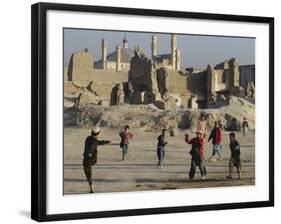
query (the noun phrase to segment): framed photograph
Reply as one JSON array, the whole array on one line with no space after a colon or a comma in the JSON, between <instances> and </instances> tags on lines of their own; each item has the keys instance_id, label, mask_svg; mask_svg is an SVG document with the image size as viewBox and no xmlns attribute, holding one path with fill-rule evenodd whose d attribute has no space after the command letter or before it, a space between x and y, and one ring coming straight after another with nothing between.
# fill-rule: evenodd
<instances>
[{"instance_id":1,"label":"framed photograph","mask_svg":"<svg viewBox=\"0 0 281 224\"><path fill-rule=\"evenodd\" d=\"M46 221L184 212L274 206L274 18L158 10L44 3L32 5L32 210L31 215L33 220Z\"/></svg>"}]
</instances>

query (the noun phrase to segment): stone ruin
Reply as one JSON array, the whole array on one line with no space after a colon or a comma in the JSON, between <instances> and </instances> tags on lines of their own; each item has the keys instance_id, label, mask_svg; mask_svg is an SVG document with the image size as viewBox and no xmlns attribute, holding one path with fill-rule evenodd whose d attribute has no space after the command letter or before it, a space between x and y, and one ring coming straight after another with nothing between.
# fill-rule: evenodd
<instances>
[{"instance_id":1,"label":"stone ruin","mask_svg":"<svg viewBox=\"0 0 281 224\"><path fill-rule=\"evenodd\" d=\"M246 98L250 99L254 99L255 97L255 86L253 82L251 80L249 83L248 81L246 92Z\"/></svg>"},{"instance_id":2,"label":"stone ruin","mask_svg":"<svg viewBox=\"0 0 281 224\"><path fill-rule=\"evenodd\" d=\"M120 101L125 102L132 104L148 104L152 103L161 109L175 108L179 106L180 99L177 97L169 94L169 87L168 83L169 77L168 71L163 67L157 68L157 65L143 53L141 47L136 47L134 50L134 55L131 59L130 69L128 75L128 82L124 83L123 94L122 91L121 84L112 88L111 104L119 104ZM121 97L122 99L118 99Z\"/></svg>"},{"instance_id":3,"label":"stone ruin","mask_svg":"<svg viewBox=\"0 0 281 224\"><path fill-rule=\"evenodd\" d=\"M163 67L162 67L157 70L157 84L159 92L163 100L167 100L169 97L169 92L168 88L169 88L168 84L169 80L168 81L169 75L167 69L166 69Z\"/></svg>"},{"instance_id":4,"label":"stone ruin","mask_svg":"<svg viewBox=\"0 0 281 224\"><path fill-rule=\"evenodd\" d=\"M192 95L189 100L188 103L188 107L194 109L198 109L197 98L197 96L196 95Z\"/></svg>"},{"instance_id":5,"label":"stone ruin","mask_svg":"<svg viewBox=\"0 0 281 224\"><path fill-rule=\"evenodd\" d=\"M83 51L79 51L72 54L69 62L68 69L64 73L64 105L71 105L76 109L80 104L84 104L93 103L98 104L98 102L104 102L100 99L101 95L96 91L100 88L94 78L93 58L91 54L89 53L87 48ZM79 101L73 100L79 96Z\"/></svg>"},{"instance_id":6,"label":"stone ruin","mask_svg":"<svg viewBox=\"0 0 281 224\"><path fill-rule=\"evenodd\" d=\"M191 69L181 72L169 69L157 63L144 54L140 47L134 48L134 56L131 58L129 71L123 72L112 70L95 70L93 67L93 61L92 57L88 51L78 52L74 53L71 57L68 70L65 70L64 100L65 112L64 116L65 124L73 125L80 124L86 124L91 125L96 123L102 127L112 127L116 128L123 127L125 122L130 124L130 126L139 127L145 130L167 127L176 135L177 128L184 129L195 127L199 114L199 108L221 108L208 113L208 126L212 127L215 120L219 120L222 124L224 129L229 131L238 130L241 128L240 120L246 115L251 124L250 127L254 127L255 118L251 117L254 112L255 85L253 81L248 81L245 90L240 85L239 65L235 58L225 61L214 66L208 65L206 69ZM132 104L136 106L126 106L106 107L109 105L123 105L126 104ZM127 116L123 119L118 119L120 115ZM148 111L151 116L146 116ZM235 110L239 107L239 113ZM191 108L196 110L185 110ZM225 105L229 105L226 107L220 107Z\"/></svg>"},{"instance_id":7,"label":"stone ruin","mask_svg":"<svg viewBox=\"0 0 281 224\"><path fill-rule=\"evenodd\" d=\"M239 65L237 59L233 58L217 65L214 68L210 65L208 65L206 71L207 71L206 102L206 107L208 108L214 106L219 106L223 104L228 102L227 100L231 95L239 97L245 97L244 93L244 89L240 85L240 78Z\"/></svg>"},{"instance_id":8,"label":"stone ruin","mask_svg":"<svg viewBox=\"0 0 281 224\"><path fill-rule=\"evenodd\" d=\"M111 104L115 105L121 102L132 104L153 104L159 108L164 110L177 108L181 106L194 109L203 108L213 108L222 106L230 103L229 96L245 97L245 91L240 85L240 75L238 61L234 58L230 59L218 64L214 68L209 64L205 70L189 70L188 73L174 73L170 70L157 64L145 55L140 47L136 47L134 51L134 56L131 58L130 69L128 73L128 81L113 87L111 97ZM247 90L247 98L254 98L254 83L249 83Z\"/></svg>"},{"instance_id":9,"label":"stone ruin","mask_svg":"<svg viewBox=\"0 0 281 224\"><path fill-rule=\"evenodd\" d=\"M238 60L234 58L224 61L214 66L209 65L204 69L200 69L188 68L185 72L181 72L169 69L144 54L141 48L137 46L134 50L134 56L131 58L129 71L125 74L112 70L94 70L93 65L93 58L87 49L72 54L67 71L67 81L65 81L68 91L68 95L83 93L81 102L91 103L99 105L117 105L125 103L130 104L153 104L160 109L164 110L182 107L195 109L202 108L216 108L230 103L230 96L235 96L250 99L254 103L255 92L255 88L253 80L248 82L246 89L241 88L240 75Z\"/></svg>"},{"instance_id":10,"label":"stone ruin","mask_svg":"<svg viewBox=\"0 0 281 224\"><path fill-rule=\"evenodd\" d=\"M69 65L68 68L68 73L67 75L68 81L72 81L73 84L80 87L87 86L88 86L90 81L92 80L93 70L93 59L92 55L88 52L87 48L83 51L81 51L73 53L70 59Z\"/></svg>"},{"instance_id":11,"label":"stone ruin","mask_svg":"<svg viewBox=\"0 0 281 224\"><path fill-rule=\"evenodd\" d=\"M119 83L117 83L112 89L111 96L111 100L110 104L113 105L118 105L122 103L124 103L124 95L123 84Z\"/></svg>"},{"instance_id":12,"label":"stone ruin","mask_svg":"<svg viewBox=\"0 0 281 224\"><path fill-rule=\"evenodd\" d=\"M121 103L138 104L152 104L156 105L160 109L172 109L181 106L181 98L176 94L170 94L169 89L169 73L167 69L163 67L159 67L156 63L147 57L139 46L134 49L134 56L131 58L130 69L128 73L128 81L126 82L116 84L112 89L111 93L110 100L111 105L117 105ZM185 86L184 86L183 92L187 91Z\"/></svg>"},{"instance_id":13,"label":"stone ruin","mask_svg":"<svg viewBox=\"0 0 281 224\"><path fill-rule=\"evenodd\" d=\"M156 67L154 63L142 52L141 48L136 47L134 51L134 55L131 59L131 63L130 68L128 81L130 84L132 93L130 93L131 97L130 98L130 103L135 104L148 104L160 99L160 94L158 88Z\"/></svg>"}]
</instances>

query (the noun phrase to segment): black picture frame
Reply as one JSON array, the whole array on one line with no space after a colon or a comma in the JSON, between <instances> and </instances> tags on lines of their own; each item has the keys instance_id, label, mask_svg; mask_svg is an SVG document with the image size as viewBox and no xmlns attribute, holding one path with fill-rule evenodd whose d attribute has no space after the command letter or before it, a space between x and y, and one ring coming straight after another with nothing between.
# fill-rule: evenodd
<instances>
[{"instance_id":1,"label":"black picture frame","mask_svg":"<svg viewBox=\"0 0 281 224\"><path fill-rule=\"evenodd\" d=\"M95 6L66 4L44 3L32 4L32 15L31 19L32 31L31 57L32 61L32 84L31 82L32 90L32 106L31 110L32 132L31 177L32 175L31 186L31 218L38 221L70 220L79 219L109 217L157 214L215 210L262 207L274 206L274 18L233 15L202 13L175 11L170 11L143 9L110 7ZM188 206L166 207L125 210L104 211L80 213L60 214L54 214L50 215L46 214L46 146L47 142L46 133L47 124L46 85L46 25L46 14L48 10L57 10L81 12L95 12L117 14L161 17L201 19L209 20L260 23L269 25L269 100L269 144L268 148L269 152L269 200L265 201L204 205Z\"/></svg>"}]
</instances>

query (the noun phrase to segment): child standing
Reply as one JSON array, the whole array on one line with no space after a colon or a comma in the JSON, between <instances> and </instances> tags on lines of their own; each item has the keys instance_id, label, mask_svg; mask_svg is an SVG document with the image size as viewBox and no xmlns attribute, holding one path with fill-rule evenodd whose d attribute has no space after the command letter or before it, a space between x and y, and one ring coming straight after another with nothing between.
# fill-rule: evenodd
<instances>
[{"instance_id":1,"label":"child standing","mask_svg":"<svg viewBox=\"0 0 281 224\"><path fill-rule=\"evenodd\" d=\"M186 134L185 139L186 143L191 144L192 146L190 153L192 157L191 161L191 165L189 173L189 178L192 180L195 174L196 168L198 165L201 173L201 179L204 180L207 173L204 160L204 142L205 142L202 131L199 131L195 133L198 135L194 138L193 137L190 141L188 134Z\"/></svg>"},{"instance_id":2,"label":"child standing","mask_svg":"<svg viewBox=\"0 0 281 224\"><path fill-rule=\"evenodd\" d=\"M165 138L167 131L167 129L163 129L162 132L162 133L158 138L157 151L158 163L156 167L158 168L159 166L162 170L163 166L161 165L163 165L163 161L165 156L165 147L167 144L166 140L165 142Z\"/></svg>"},{"instance_id":3,"label":"child standing","mask_svg":"<svg viewBox=\"0 0 281 224\"><path fill-rule=\"evenodd\" d=\"M249 127L247 119L245 116L242 123L243 135L243 136L247 136L246 135L248 132L248 125Z\"/></svg>"},{"instance_id":4,"label":"child standing","mask_svg":"<svg viewBox=\"0 0 281 224\"><path fill-rule=\"evenodd\" d=\"M203 136L205 139L207 132L207 122L205 118L205 114L203 113L201 113L200 118L197 123L197 131L201 131L203 132Z\"/></svg>"},{"instance_id":5,"label":"child standing","mask_svg":"<svg viewBox=\"0 0 281 224\"><path fill-rule=\"evenodd\" d=\"M97 149L98 145L102 145L109 144L112 142L109 140L98 140L98 137L100 133L100 129L97 127L95 128L93 128L91 132L91 135L86 138L85 143L84 151L83 155L84 159L83 160L83 164L84 172L88 181L89 185L89 191L90 193L94 193L94 190L92 184L92 166L96 164L97 162L97 156L98 152Z\"/></svg>"},{"instance_id":6,"label":"child standing","mask_svg":"<svg viewBox=\"0 0 281 224\"><path fill-rule=\"evenodd\" d=\"M235 132L234 134L233 132L229 134L230 143L229 145L231 153L231 156L229 162L229 174L227 177L228 179L232 179L233 167L235 166L237 169L237 173L240 180L241 178L241 167L240 150L240 146L238 142L235 138Z\"/></svg>"},{"instance_id":7,"label":"child standing","mask_svg":"<svg viewBox=\"0 0 281 224\"><path fill-rule=\"evenodd\" d=\"M215 126L212 130L208 140L208 142L212 139L213 148L212 150L212 154L209 160L209 161L213 162L215 161L214 157L217 153L219 157L219 161L220 160L222 159L221 155L222 151L221 141L222 143L222 131L219 126L219 123L217 122L215 122Z\"/></svg>"},{"instance_id":8,"label":"child standing","mask_svg":"<svg viewBox=\"0 0 281 224\"><path fill-rule=\"evenodd\" d=\"M133 133L132 135L129 131L129 127L127 124L124 129L124 131L120 132L119 135L121 137L120 148L122 148L122 160L125 160L126 157L128 152L129 143L129 139L132 139L133 137Z\"/></svg>"}]
</instances>

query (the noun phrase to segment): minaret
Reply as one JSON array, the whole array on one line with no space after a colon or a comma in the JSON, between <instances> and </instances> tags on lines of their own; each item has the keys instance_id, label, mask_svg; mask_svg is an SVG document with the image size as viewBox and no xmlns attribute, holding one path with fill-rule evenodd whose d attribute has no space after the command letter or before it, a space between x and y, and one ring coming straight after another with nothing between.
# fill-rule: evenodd
<instances>
[{"instance_id":1,"label":"minaret","mask_svg":"<svg viewBox=\"0 0 281 224\"><path fill-rule=\"evenodd\" d=\"M120 49L119 45L117 45L116 50L116 72L122 71L121 70L121 47Z\"/></svg>"},{"instance_id":2,"label":"minaret","mask_svg":"<svg viewBox=\"0 0 281 224\"><path fill-rule=\"evenodd\" d=\"M126 32L125 35L123 39L123 48L127 49L128 47L128 42L126 38Z\"/></svg>"},{"instance_id":3,"label":"minaret","mask_svg":"<svg viewBox=\"0 0 281 224\"><path fill-rule=\"evenodd\" d=\"M157 36L156 35L152 35L151 50L152 58L154 58L157 54Z\"/></svg>"},{"instance_id":4,"label":"minaret","mask_svg":"<svg viewBox=\"0 0 281 224\"><path fill-rule=\"evenodd\" d=\"M176 68L175 68L178 72L180 69L181 56L181 52L180 49L176 49Z\"/></svg>"},{"instance_id":5,"label":"minaret","mask_svg":"<svg viewBox=\"0 0 281 224\"><path fill-rule=\"evenodd\" d=\"M177 43L176 34L172 34L171 37L171 57L172 69L175 70L176 68L176 53Z\"/></svg>"},{"instance_id":6,"label":"minaret","mask_svg":"<svg viewBox=\"0 0 281 224\"><path fill-rule=\"evenodd\" d=\"M103 66L102 64L102 69L106 70L107 68L107 44L105 40L106 39L102 39L101 48L102 46L102 60Z\"/></svg>"}]
</instances>

